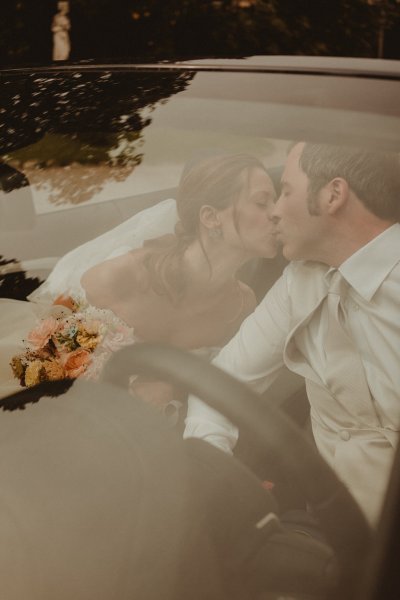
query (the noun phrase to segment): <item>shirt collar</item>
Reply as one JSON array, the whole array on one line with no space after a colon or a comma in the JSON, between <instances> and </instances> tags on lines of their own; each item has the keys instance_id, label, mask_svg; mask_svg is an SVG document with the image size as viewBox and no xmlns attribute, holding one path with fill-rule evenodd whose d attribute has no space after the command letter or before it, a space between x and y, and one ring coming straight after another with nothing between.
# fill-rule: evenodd
<instances>
[{"instance_id":1,"label":"shirt collar","mask_svg":"<svg viewBox=\"0 0 400 600\"><path fill-rule=\"evenodd\" d=\"M339 268L342 275L358 294L363 297L366 301L370 301L382 283L394 267L400 260L400 224L396 223L387 229L364 246L347 259Z\"/></svg>"}]
</instances>

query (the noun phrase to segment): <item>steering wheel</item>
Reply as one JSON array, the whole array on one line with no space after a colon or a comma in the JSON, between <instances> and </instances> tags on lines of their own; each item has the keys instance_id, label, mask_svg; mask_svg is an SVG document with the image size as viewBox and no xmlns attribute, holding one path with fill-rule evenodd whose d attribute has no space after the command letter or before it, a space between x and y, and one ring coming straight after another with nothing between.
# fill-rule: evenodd
<instances>
[{"instance_id":1,"label":"steering wheel","mask_svg":"<svg viewBox=\"0 0 400 600\"><path fill-rule=\"evenodd\" d=\"M355 572L360 572L370 547L372 532L356 502L348 490L291 419L274 406L263 407L258 396L244 384L202 359L190 353L174 347L151 343L141 343L122 350L115 354L105 367L104 379L125 388L130 374L137 374L168 381L197 396L226 417L242 430L251 435L255 445L266 455L273 455L280 469L284 469L286 473L307 499L318 519L322 530L336 554L344 581L354 579Z\"/></svg>"}]
</instances>

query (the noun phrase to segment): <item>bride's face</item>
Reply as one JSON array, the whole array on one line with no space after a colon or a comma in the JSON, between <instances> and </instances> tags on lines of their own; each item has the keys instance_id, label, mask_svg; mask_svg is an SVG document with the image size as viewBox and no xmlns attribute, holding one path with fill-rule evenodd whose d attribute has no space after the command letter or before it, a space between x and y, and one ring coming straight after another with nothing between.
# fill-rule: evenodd
<instances>
[{"instance_id":1,"label":"bride's face","mask_svg":"<svg viewBox=\"0 0 400 600\"><path fill-rule=\"evenodd\" d=\"M274 225L271 218L276 196L275 190L271 179L263 170L255 168L243 174L247 178L247 183L234 206L227 208L223 226L225 242L237 249L241 248L246 258L262 257L271 258L277 255L277 242Z\"/></svg>"}]
</instances>

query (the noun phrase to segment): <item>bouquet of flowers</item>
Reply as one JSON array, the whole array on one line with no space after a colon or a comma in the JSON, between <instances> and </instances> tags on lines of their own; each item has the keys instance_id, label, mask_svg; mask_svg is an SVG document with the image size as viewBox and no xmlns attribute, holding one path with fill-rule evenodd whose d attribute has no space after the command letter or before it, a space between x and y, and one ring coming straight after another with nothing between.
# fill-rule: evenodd
<instances>
[{"instance_id":1,"label":"bouquet of flowers","mask_svg":"<svg viewBox=\"0 0 400 600\"><path fill-rule=\"evenodd\" d=\"M27 340L27 348L24 353L13 356L10 363L14 375L23 387L30 387L44 381L52 381L67 378L76 378L82 375L88 378L97 379L105 362L112 352L134 342L133 335L133 330L118 319L109 311L91 307L86 310L75 312L62 310L58 316L52 315L38 322L35 328L28 333Z\"/></svg>"}]
</instances>

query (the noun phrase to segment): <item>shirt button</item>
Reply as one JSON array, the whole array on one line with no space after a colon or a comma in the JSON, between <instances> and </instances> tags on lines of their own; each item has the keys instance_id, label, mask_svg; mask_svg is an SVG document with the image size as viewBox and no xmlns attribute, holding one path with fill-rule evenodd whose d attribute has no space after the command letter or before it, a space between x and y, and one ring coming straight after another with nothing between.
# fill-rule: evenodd
<instances>
[{"instance_id":1,"label":"shirt button","mask_svg":"<svg viewBox=\"0 0 400 600\"><path fill-rule=\"evenodd\" d=\"M359 309L359 305L355 303L354 302L352 306L354 311L358 311Z\"/></svg>"},{"instance_id":2,"label":"shirt button","mask_svg":"<svg viewBox=\"0 0 400 600\"><path fill-rule=\"evenodd\" d=\"M350 432L346 430L341 430L339 434L340 438L344 441L349 441L351 437L351 436Z\"/></svg>"}]
</instances>

